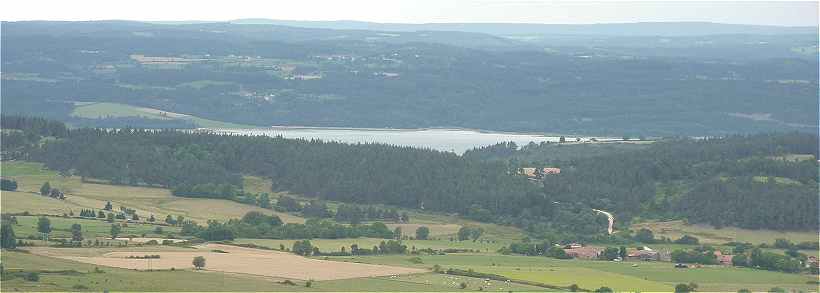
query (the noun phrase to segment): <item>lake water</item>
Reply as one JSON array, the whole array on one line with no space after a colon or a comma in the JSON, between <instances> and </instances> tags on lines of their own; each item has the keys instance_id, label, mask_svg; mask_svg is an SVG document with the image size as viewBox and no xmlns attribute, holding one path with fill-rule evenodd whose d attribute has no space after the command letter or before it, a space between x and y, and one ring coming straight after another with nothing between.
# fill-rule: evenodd
<instances>
[{"instance_id":1,"label":"lake water","mask_svg":"<svg viewBox=\"0 0 820 293\"><path fill-rule=\"evenodd\" d=\"M269 128L237 129L207 129L212 132L226 134L281 136L287 138L320 139L326 141L333 141L347 143L377 143L433 149L461 154L467 150L477 147L486 146L509 141L514 142L520 146L533 142L537 143L544 142L558 142L560 137L533 134L481 131L461 129L381 129L359 128L323 128L301 127L273 127ZM591 137L574 137L566 136L567 141L575 141L577 138L587 142ZM611 140L616 140L613 138L595 138L600 141Z\"/></svg>"}]
</instances>

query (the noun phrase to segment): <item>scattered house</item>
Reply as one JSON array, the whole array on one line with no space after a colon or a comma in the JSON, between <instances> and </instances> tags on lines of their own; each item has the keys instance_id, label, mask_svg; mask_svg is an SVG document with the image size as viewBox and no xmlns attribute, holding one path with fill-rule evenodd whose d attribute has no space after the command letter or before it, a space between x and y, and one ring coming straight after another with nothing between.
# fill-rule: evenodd
<instances>
[{"instance_id":1,"label":"scattered house","mask_svg":"<svg viewBox=\"0 0 820 293\"><path fill-rule=\"evenodd\" d=\"M521 174L526 176L530 178L538 178L538 176L536 168L526 167L528 168L521 168L520 171ZM545 167L541 168L541 175L549 175L560 174L561 170L560 168L548 167Z\"/></svg>"},{"instance_id":2,"label":"scattered house","mask_svg":"<svg viewBox=\"0 0 820 293\"><path fill-rule=\"evenodd\" d=\"M576 243L571 243L564 246L565 249L569 249L582 248L583 246L582 244Z\"/></svg>"},{"instance_id":3,"label":"scattered house","mask_svg":"<svg viewBox=\"0 0 820 293\"><path fill-rule=\"evenodd\" d=\"M672 260L671 257L671 253L669 250L665 249L659 252L659 257L660 261L669 262L673 261Z\"/></svg>"},{"instance_id":4,"label":"scattered house","mask_svg":"<svg viewBox=\"0 0 820 293\"><path fill-rule=\"evenodd\" d=\"M627 260L638 261L661 261L661 255L659 252L649 249L641 249L639 250L635 250L628 252L627 256ZM648 248L647 246L643 248Z\"/></svg>"},{"instance_id":5,"label":"scattered house","mask_svg":"<svg viewBox=\"0 0 820 293\"><path fill-rule=\"evenodd\" d=\"M808 256L807 260L806 261L806 267L809 268L816 268L814 269L820 268L820 263L817 256Z\"/></svg>"},{"instance_id":6,"label":"scattered house","mask_svg":"<svg viewBox=\"0 0 820 293\"><path fill-rule=\"evenodd\" d=\"M721 251L717 250L713 252L718 262L722 265L731 266L732 264L732 259L733 255L729 254L723 254Z\"/></svg>"},{"instance_id":7,"label":"scattered house","mask_svg":"<svg viewBox=\"0 0 820 293\"><path fill-rule=\"evenodd\" d=\"M399 77L400 75L399 73L389 72L374 72L373 74L374 76L389 77L387 78Z\"/></svg>"},{"instance_id":8,"label":"scattered house","mask_svg":"<svg viewBox=\"0 0 820 293\"><path fill-rule=\"evenodd\" d=\"M602 253L603 249L596 247L580 247L568 248L565 245L564 251L567 255L574 258L587 259L596 259Z\"/></svg>"},{"instance_id":9,"label":"scattered house","mask_svg":"<svg viewBox=\"0 0 820 293\"><path fill-rule=\"evenodd\" d=\"M321 79L324 77L320 74L298 74L286 79L297 80L312 80Z\"/></svg>"}]
</instances>

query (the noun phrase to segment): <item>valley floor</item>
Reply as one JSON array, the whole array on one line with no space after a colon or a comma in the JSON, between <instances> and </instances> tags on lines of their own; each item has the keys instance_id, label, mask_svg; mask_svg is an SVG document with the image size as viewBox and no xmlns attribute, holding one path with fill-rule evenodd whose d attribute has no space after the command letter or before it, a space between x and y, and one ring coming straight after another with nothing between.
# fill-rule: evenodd
<instances>
[{"instance_id":1,"label":"valley floor","mask_svg":"<svg viewBox=\"0 0 820 293\"><path fill-rule=\"evenodd\" d=\"M565 287L575 284L583 289L592 290L605 286L620 291L672 291L677 283L697 283L700 291L736 291L743 288L763 292L773 287L817 292L818 276L719 266L677 269L670 262L620 262L581 260L560 260L538 256L501 255L498 250L525 237L523 231L515 228L469 221L452 216L410 211L410 223L389 223L391 228L401 227L406 236L411 236L416 227L423 225L431 228L431 240L403 240L409 250L431 249L436 250L457 249L461 252L436 255L321 256L306 258L283 252L215 244L195 245L153 245L140 243L179 234L179 227L161 226L157 223L130 223L122 230L121 239L111 240L109 233L110 223L100 219L78 219L61 215L88 209L100 210L109 200L117 209L120 205L136 209L141 216L152 214L161 222L166 215L181 215L204 223L208 219L226 220L240 217L251 210L278 215L286 222L302 223L305 218L226 200L180 198L161 188L122 186L85 182L77 177L62 177L31 162L2 162L2 175L17 180L19 191L0 193L0 205L3 213L29 213L33 216L19 215L13 227L17 238L31 245L14 250L3 250L0 256L5 274L0 291L11 291L271 291L385 291L548 291L552 289L524 284L528 282ZM816 232L786 233L725 228L720 230L674 222L636 224L656 231L656 235L676 238L681 234L695 235L707 243L720 244L734 240L768 244L781 237L796 242L817 239ZM81 223L86 242L96 241L102 244L77 248L43 247L57 243L38 240L36 215L48 215L53 229L51 238L68 238L72 224ZM386 239L357 238L353 239L312 239L311 243L323 252L333 252L355 244L363 248L377 246ZM512 280L507 282L435 273L434 268L467 270L503 276ZM291 248L296 240L256 239L235 239L234 244L252 244L272 249ZM460 226L481 226L486 233L477 241L452 241ZM37 195L38 188L46 181L67 193L66 201ZM245 187L250 192L268 192L271 183L256 177L245 177ZM193 270L191 259L200 255L207 257L205 270ZM691 248L695 246L665 244L652 247L659 249ZM126 257L159 254L159 260L130 259ZM29 273L39 273L39 281L25 280ZM810 255L817 255L817 251L804 251ZM328 203L332 209L338 203Z\"/></svg>"}]
</instances>

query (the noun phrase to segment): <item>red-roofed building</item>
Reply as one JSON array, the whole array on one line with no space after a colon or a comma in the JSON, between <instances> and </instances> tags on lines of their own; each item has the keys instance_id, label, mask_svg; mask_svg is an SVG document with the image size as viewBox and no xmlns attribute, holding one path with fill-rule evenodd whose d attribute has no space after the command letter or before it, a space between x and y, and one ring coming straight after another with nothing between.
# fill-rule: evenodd
<instances>
[{"instance_id":1,"label":"red-roofed building","mask_svg":"<svg viewBox=\"0 0 820 293\"><path fill-rule=\"evenodd\" d=\"M596 259L600 254L603 250L600 248L586 246L588 247L566 248L565 247L564 251L567 255L574 258L589 259Z\"/></svg>"}]
</instances>

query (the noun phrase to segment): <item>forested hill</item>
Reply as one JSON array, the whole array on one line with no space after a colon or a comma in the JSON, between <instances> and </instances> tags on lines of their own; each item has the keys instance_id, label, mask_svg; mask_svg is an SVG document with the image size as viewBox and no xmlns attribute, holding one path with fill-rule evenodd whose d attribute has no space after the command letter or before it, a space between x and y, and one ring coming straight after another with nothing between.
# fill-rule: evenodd
<instances>
[{"instance_id":1,"label":"forested hill","mask_svg":"<svg viewBox=\"0 0 820 293\"><path fill-rule=\"evenodd\" d=\"M744 34L661 36L577 35L500 36L474 32L434 31L401 32L372 30L340 30L260 24L204 23L169 25L121 21L95 22L2 22L2 106L4 113L46 116L78 126L195 127L170 117L145 114L149 111L185 114L216 121L259 126L282 125L393 128L455 127L493 130L606 135L698 136L777 131L818 132L818 65L817 34L790 33L770 34L754 30Z\"/></svg>"},{"instance_id":2,"label":"forested hill","mask_svg":"<svg viewBox=\"0 0 820 293\"><path fill-rule=\"evenodd\" d=\"M241 175L255 175L271 178L274 190L284 190L319 199L359 203L380 203L406 208L457 213L472 219L520 226L538 235L561 235L567 238L600 237L605 230L605 218L594 214L592 207L614 212L623 225L632 217L673 219L684 218L690 221L752 228L817 229L817 136L805 134L781 134L742 136L704 140L682 139L657 142L645 149L560 162L561 174L546 176L542 187L516 173L518 166L502 160L490 162L438 151L374 144L346 144L264 137L230 136L170 131L76 129L55 139L17 141L33 127L20 127L21 131L8 131L4 123L3 151L20 150L21 158L38 161L62 173L107 180L114 184L156 185L171 188L176 195L232 198L242 187Z\"/></svg>"},{"instance_id":3,"label":"forested hill","mask_svg":"<svg viewBox=\"0 0 820 293\"><path fill-rule=\"evenodd\" d=\"M805 134L792 133L788 134L766 134L708 139L674 139L661 141L650 145L623 145L619 147L609 146L544 144L527 146L513 150L508 143L467 152L465 156L494 161L505 160L525 166L552 166L561 168L561 174L544 176L544 188L545 196L559 202L585 202L592 207L616 212L621 219L629 219L636 216L647 218L687 219L692 223L705 223L717 226L735 226L747 228L800 229L816 229L818 225L818 147L817 136ZM551 153L568 154L568 159L556 159ZM586 151L595 155L581 156L576 153Z\"/></svg>"}]
</instances>

